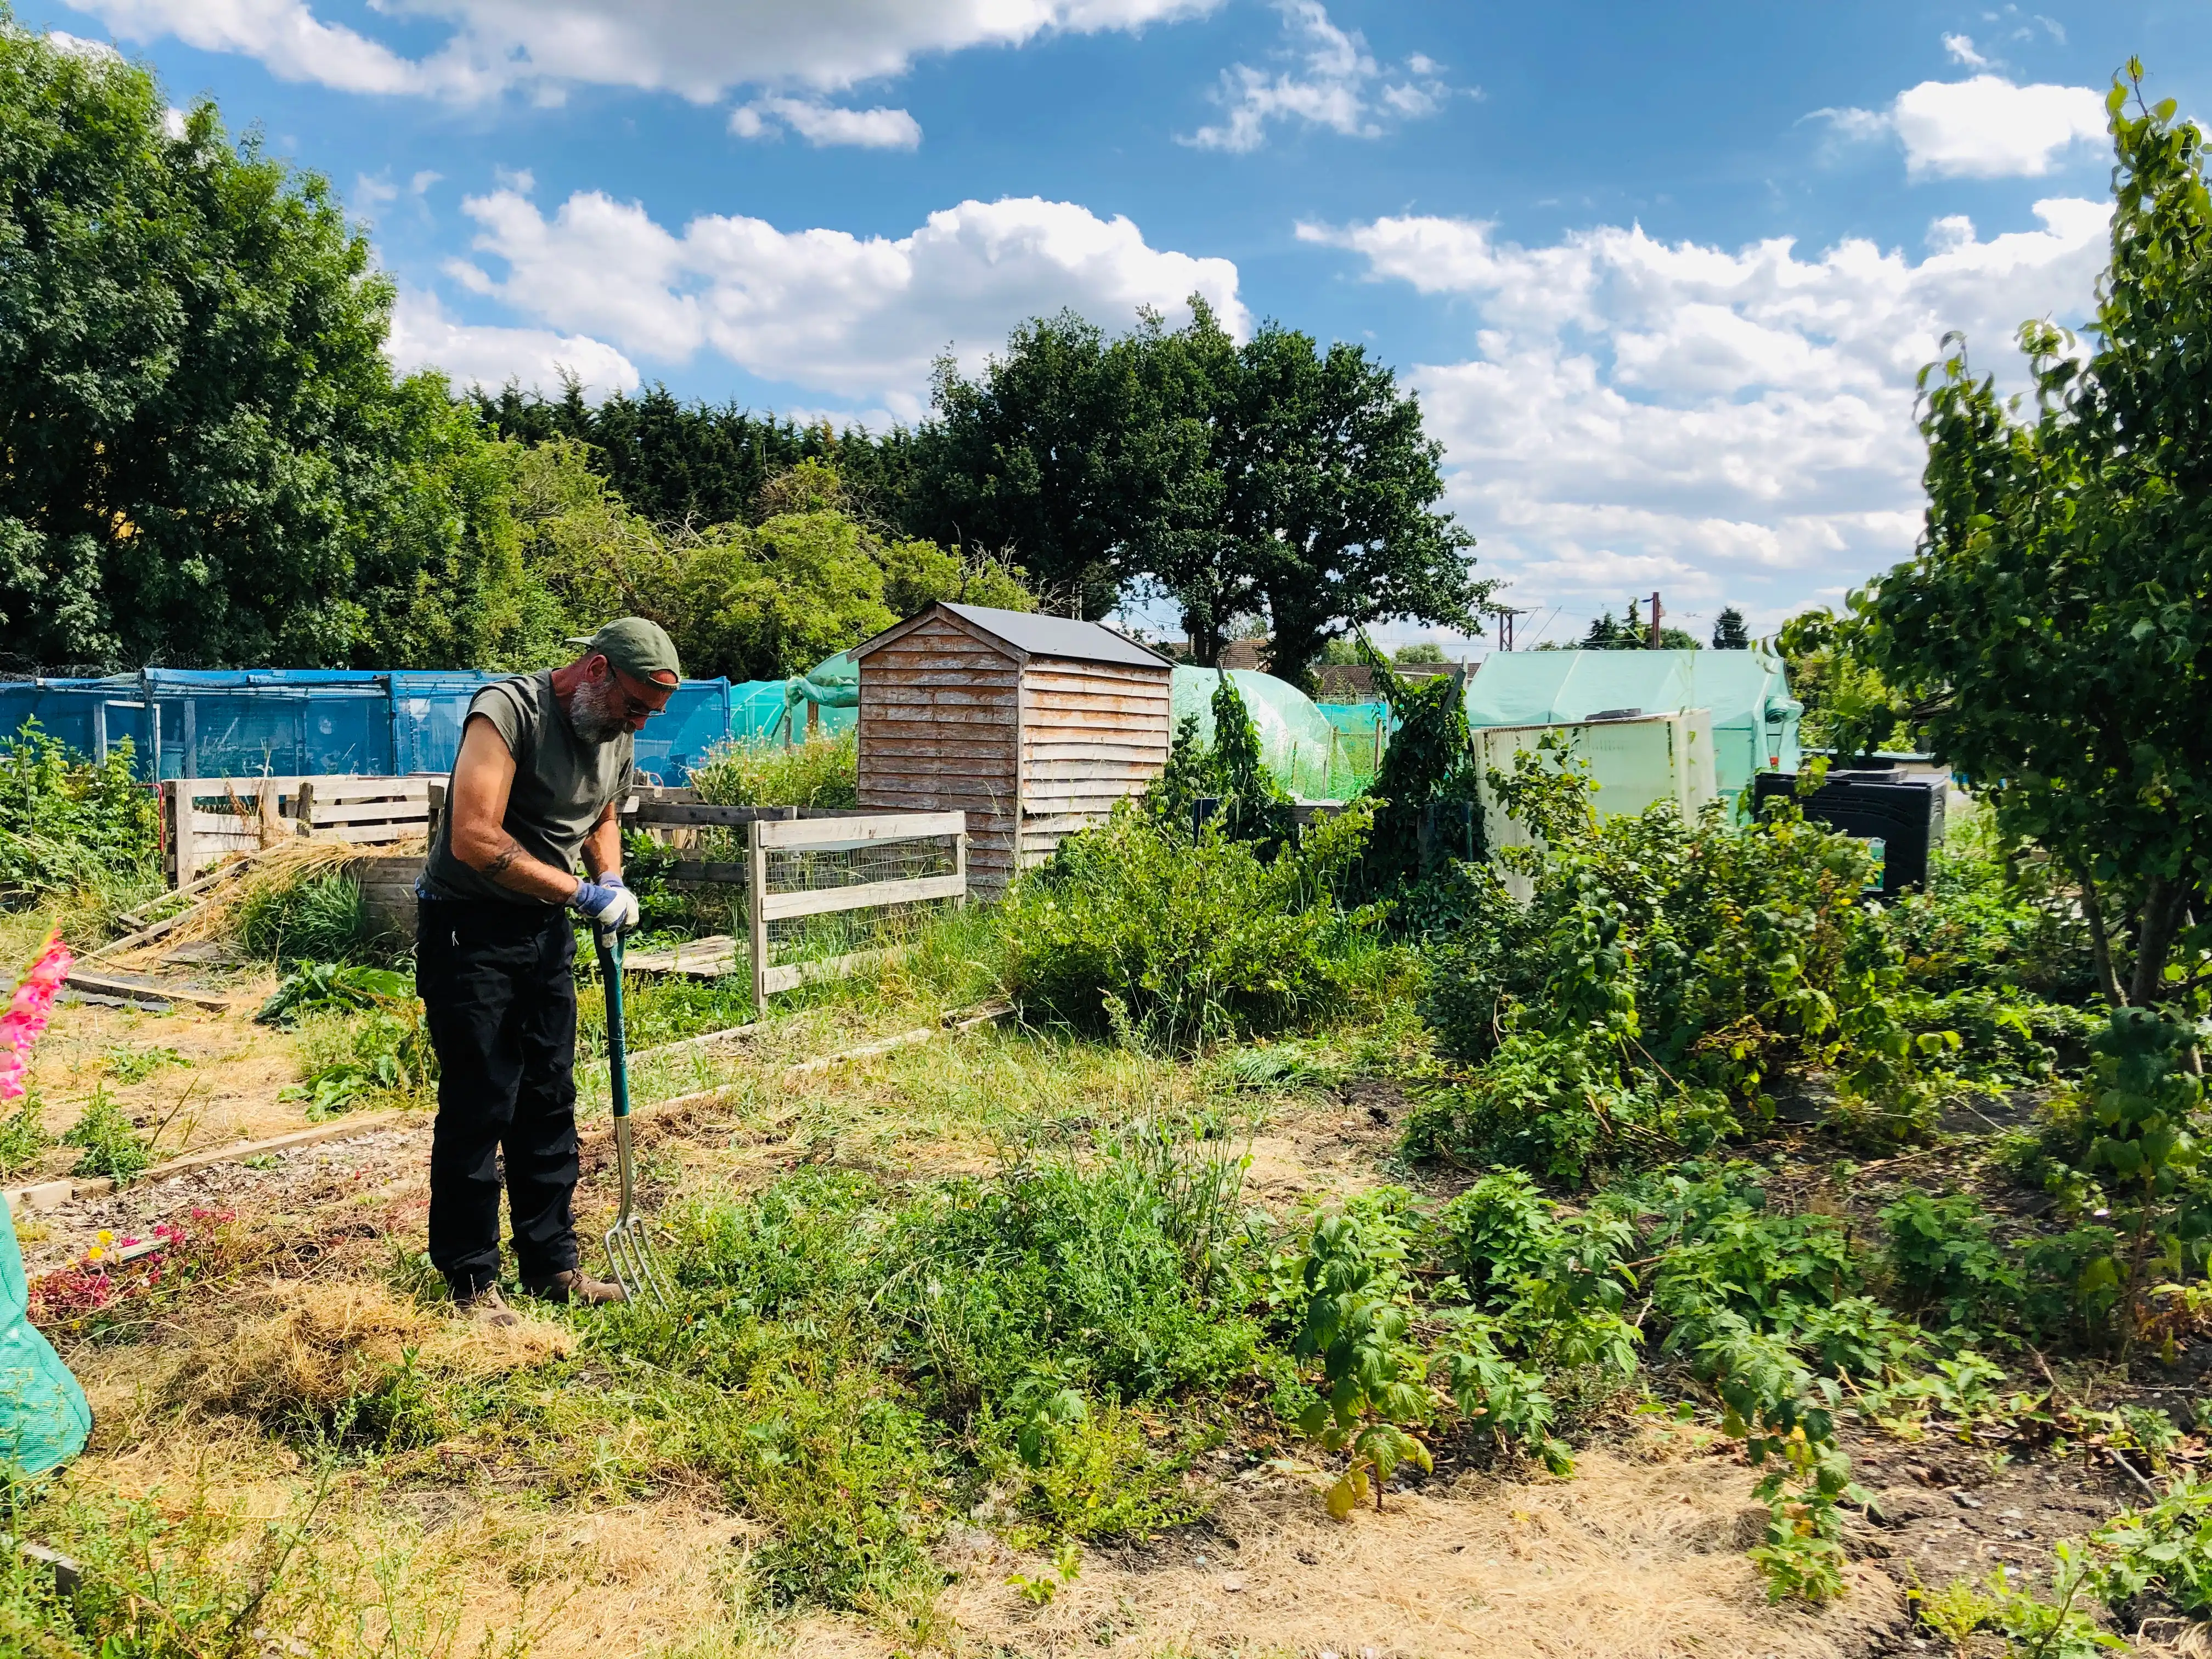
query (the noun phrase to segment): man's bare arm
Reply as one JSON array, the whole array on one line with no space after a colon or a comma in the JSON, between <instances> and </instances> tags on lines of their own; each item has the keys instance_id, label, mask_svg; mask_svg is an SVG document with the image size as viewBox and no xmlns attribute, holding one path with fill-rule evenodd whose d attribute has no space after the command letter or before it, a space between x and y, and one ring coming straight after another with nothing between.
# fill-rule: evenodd
<instances>
[{"instance_id":1,"label":"man's bare arm","mask_svg":"<svg viewBox=\"0 0 2212 1659\"><path fill-rule=\"evenodd\" d=\"M531 856L502 826L515 770L514 759L491 720L478 714L468 720L453 774L447 809L452 816L452 849L459 860L509 890L555 903L568 903L580 884L575 877Z\"/></svg>"},{"instance_id":2,"label":"man's bare arm","mask_svg":"<svg viewBox=\"0 0 2212 1659\"><path fill-rule=\"evenodd\" d=\"M618 812L620 801L611 802L580 847L584 866L595 879L612 873L619 881L622 867L622 853Z\"/></svg>"}]
</instances>

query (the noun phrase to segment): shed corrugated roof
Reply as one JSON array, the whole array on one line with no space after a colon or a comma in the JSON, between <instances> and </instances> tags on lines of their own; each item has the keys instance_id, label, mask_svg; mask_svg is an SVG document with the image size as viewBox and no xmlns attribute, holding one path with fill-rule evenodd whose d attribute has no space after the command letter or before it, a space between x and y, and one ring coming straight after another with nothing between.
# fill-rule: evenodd
<instances>
[{"instance_id":1,"label":"shed corrugated roof","mask_svg":"<svg viewBox=\"0 0 2212 1659\"><path fill-rule=\"evenodd\" d=\"M992 634L1018 650L1034 655L1161 668L1172 667L1170 660L1101 624L1085 621L945 601L942 608L971 625ZM866 653L876 641L871 641L856 648L855 655Z\"/></svg>"}]
</instances>

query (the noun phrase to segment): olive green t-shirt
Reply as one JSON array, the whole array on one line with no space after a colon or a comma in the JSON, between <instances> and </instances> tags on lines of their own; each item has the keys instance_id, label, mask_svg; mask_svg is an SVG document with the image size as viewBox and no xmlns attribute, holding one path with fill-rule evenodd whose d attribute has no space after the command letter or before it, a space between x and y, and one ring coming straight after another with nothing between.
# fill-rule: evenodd
<instances>
[{"instance_id":1,"label":"olive green t-shirt","mask_svg":"<svg viewBox=\"0 0 2212 1659\"><path fill-rule=\"evenodd\" d=\"M588 744L578 738L555 692L549 671L500 681L481 690L471 702L467 720L484 716L496 730L517 763L502 826L530 856L563 872L574 871L580 847L607 807L626 789L633 771L634 738L627 730L605 744ZM451 848L451 810L442 812L419 890L434 899L502 902L541 907L550 902L502 886L456 858Z\"/></svg>"}]
</instances>

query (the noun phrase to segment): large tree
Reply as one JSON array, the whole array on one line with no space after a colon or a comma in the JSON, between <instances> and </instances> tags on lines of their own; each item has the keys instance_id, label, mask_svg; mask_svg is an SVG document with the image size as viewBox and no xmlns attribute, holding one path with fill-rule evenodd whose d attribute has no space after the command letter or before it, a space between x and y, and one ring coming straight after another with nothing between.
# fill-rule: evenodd
<instances>
[{"instance_id":1,"label":"large tree","mask_svg":"<svg viewBox=\"0 0 2212 1659\"><path fill-rule=\"evenodd\" d=\"M1474 611L1489 588L1474 580L1466 550L1473 543L1449 514L1439 513L1441 446L1425 437L1417 399L1396 388L1395 374L1358 346L1339 342L1322 349L1307 335L1269 323L1238 351L1237 376L1218 423L1213 459L1224 478L1225 563L1262 596L1272 631L1266 661L1270 672L1304 685L1324 643L1356 628L1399 617L1478 632Z\"/></svg>"},{"instance_id":2,"label":"large tree","mask_svg":"<svg viewBox=\"0 0 2212 1659\"><path fill-rule=\"evenodd\" d=\"M2110 266L2101 286L2090 351L2040 322L2021 331L2037 389L2033 410L2020 414L1970 368L1963 344L1927 373L1928 519L1916 556L1854 599L1843 642L1899 692L1898 704L1937 753L1970 774L2008 832L2041 842L2079 880L2108 996L2140 1005L2194 990L2212 874L2212 208L2204 183L2203 135L2167 101L2145 107L2133 64L2107 101L2117 157Z\"/></svg>"},{"instance_id":3,"label":"large tree","mask_svg":"<svg viewBox=\"0 0 2212 1659\"><path fill-rule=\"evenodd\" d=\"M1133 550L1170 536L1179 477L1191 472L1193 437L1202 451L1203 433L1178 432L1187 419L1203 420L1205 404L1188 396L1180 352L1157 317L1146 316L1134 333L1117 340L1073 311L1023 324L975 380L964 379L951 357L939 362L934 386L935 418L916 436L916 526L937 539L1012 553L1029 570L1054 607L1095 617L1114 608L1131 573Z\"/></svg>"},{"instance_id":4,"label":"large tree","mask_svg":"<svg viewBox=\"0 0 2212 1659\"><path fill-rule=\"evenodd\" d=\"M1269 668L1299 681L1328 641L1364 624L1399 617L1471 629L1484 586L1472 580L1466 552L1472 541L1438 506L1440 447L1424 435L1418 402L1360 347L1339 343L1322 349L1310 336L1270 323L1240 347L1195 296L1188 324L1171 331L1154 314L1117 338L1072 313L1025 325L976 380L940 365L934 421L916 436L915 495L937 536L1011 548L1048 589L1077 597L1087 615L1099 615L1133 592L1158 592L1178 608L1196 660L1212 663L1238 623L1263 617L1270 628Z\"/></svg>"},{"instance_id":5,"label":"large tree","mask_svg":"<svg viewBox=\"0 0 2212 1659\"><path fill-rule=\"evenodd\" d=\"M386 482L401 420L381 350L391 291L323 182L225 137L212 106L202 103L172 133L167 102L148 71L112 57L64 52L0 12L0 653L25 665L343 661L367 621L352 579L350 532Z\"/></svg>"}]
</instances>

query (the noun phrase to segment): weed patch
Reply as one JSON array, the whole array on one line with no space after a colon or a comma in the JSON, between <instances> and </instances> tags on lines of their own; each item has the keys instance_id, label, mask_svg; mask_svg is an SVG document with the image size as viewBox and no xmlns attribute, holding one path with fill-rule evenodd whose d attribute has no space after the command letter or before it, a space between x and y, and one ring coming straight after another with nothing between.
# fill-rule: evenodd
<instances>
[{"instance_id":1,"label":"weed patch","mask_svg":"<svg viewBox=\"0 0 2212 1659\"><path fill-rule=\"evenodd\" d=\"M1030 1017L1062 1022L1086 1034L1118 1036L1176 1053L1224 1040L1294 1032L1351 1012L1388 966L1373 938L1373 916L1340 908L1335 895L1363 847L1369 815L1354 810L1324 823L1269 861L1257 847L1209 825L1194 841L1125 807L1105 826L1064 841L1052 864L1020 882L1005 906L1007 987Z\"/></svg>"}]
</instances>

